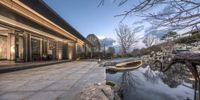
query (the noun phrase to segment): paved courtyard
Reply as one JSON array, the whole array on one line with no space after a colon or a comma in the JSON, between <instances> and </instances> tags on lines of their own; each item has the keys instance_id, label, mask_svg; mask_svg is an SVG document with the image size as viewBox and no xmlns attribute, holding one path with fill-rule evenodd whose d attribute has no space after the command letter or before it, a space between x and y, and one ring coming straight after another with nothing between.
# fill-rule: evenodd
<instances>
[{"instance_id":1,"label":"paved courtyard","mask_svg":"<svg viewBox=\"0 0 200 100\"><path fill-rule=\"evenodd\" d=\"M73 62L69 62L58 64L41 67L32 69L30 69L2 74L0 74L0 100L56 100L72 100L73 97L82 89L92 84L105 81L105 69L102 67L98 67L98 65L96 62L82 61L75 61Z\"/></svg>"}]
</instances>

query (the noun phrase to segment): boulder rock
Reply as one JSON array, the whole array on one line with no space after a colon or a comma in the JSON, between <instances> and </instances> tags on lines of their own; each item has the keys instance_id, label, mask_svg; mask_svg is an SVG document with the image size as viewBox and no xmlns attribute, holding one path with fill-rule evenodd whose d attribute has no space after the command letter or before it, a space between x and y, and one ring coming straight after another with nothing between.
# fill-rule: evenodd
<instances>
[{"instance_id":1,"label":"boulder rock","mask_svg":"<svg viewBox=\"0 0 200 100\"><path fill-rule=\"evenodd\" d=\"M96 85L98 84L91 86L84 89L77 95L75 96L75 100L119 100L121 99L117 96L116 95L113 89L108 85L103 85L105 84L100 85ZM115 98L117 97L118 99Z\"/></svg>"}]
</instances>

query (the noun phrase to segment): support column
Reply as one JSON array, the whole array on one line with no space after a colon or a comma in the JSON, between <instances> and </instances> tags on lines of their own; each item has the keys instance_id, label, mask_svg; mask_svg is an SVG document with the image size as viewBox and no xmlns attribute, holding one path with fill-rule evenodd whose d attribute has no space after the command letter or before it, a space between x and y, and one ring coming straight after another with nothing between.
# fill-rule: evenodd
<instances>
[{"instance_id":1,"label":"support column","mask_svg":"<svg viewBox=\"0 0 200 100\"><path fill-rule=\"evenodd\" d=\"M87 55L87 49L86 45L88 44L85 44L84 47L84 54L85 58L84 56L85 59Z\"/></svg>"},{"instance_id":2,"label":"support column","mask_svg":"<svg viewBox=\"0 0 200 100\"><path fill-rule=\"evenodd\" d=\"M59 60L59 44L57 40L56 43L56 60Z\"/></svg>"},{"instance_id":3,"label":"support column","mask_svg":"<svg viewBox=\"0 0 200 100\"><path fill-rule=\"evenodd\" d=\"M8 33L7 40L7 60L11 60L11 33Z\"/></svg>"},{"instance_id":4,"label":"support column","mask_svg":"<svg viewBox=\"0 0 200 100\"><path fill-rule=\"evenodd\" d=\"M53 60L57 60L57 53L56 55L57 51L57 42L56 41L52 41L54 42L54 46L55 48L53 50Z\"/></svg>"},{"instance_id":5,"label":"support column","mask_svg":"<svg viewBox=\"0 0 200 100\"><path fill-rule=\"evenodd\" d=\"M31 53L31 34L27 33L27 61L31 61L32 60Z\"/></svg>"},{"instance_id":6,"label":"support column","mask_svg":"<svg viewBox=\"0 0 200 100\"><path fill-rule=\"evenodd\" d=\"M28 53L28 43L27 45L28 41L28 37L26 32L24 32L23 35L23 56L24 62L27 62L28 60L28 55L27 57Z\"/></svg>"},{"instance_id":7,"label":"support column","mask_svg":"<svg viewBox=\"0 0 200 100\"><path fill-rule=\"evenodd\" d=\"M19 32L17 31L15 31L15 60L17 63L20 59L19 58Z\"/></svg>"},{"instance_id":8,"label":"support column","mask_svg":"<svg viewBox=\"0 0 200 100\"><path fill-rule=\"evenodd\" d=\"M30 50L31 46L31 42L30 35L28 32L24 32L23 34L24 40L24 61L27 62L31 61L31 55L30 57L31 53Z\"/></svg>"},{"instance_id":9,"label":"support column","mask_svg":"<svg viewBox=\"0 0 200 100\"><path fill-rule=\"evenodd\" d=\"M75 41L74 44L74 50L75 48L74 52L75 50L74 55L74 59L76 60L78 56L78 46L77 48L78 45Z\"/></svg>"}]
</instances>

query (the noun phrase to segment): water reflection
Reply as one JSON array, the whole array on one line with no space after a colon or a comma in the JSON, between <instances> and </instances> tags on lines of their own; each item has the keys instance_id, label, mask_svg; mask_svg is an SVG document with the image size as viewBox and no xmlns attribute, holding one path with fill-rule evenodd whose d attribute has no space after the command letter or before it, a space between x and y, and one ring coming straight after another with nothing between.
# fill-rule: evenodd
<instances>
[{"instance_id":1,"label":"water reflection","mask_svg":"<svg viewBox=\"0 0 200 100\"><path fill-rule=\"evenodd\" d=\"M166 71L162 77L163 82L165 83L172 88L176 88L179 84L180 85L185 82L192 84L192 81L190 79L194 78L193 77L191 73L185 65L180 64L176 64L174 65L167 71Z\"/></svg>"},{"instance_id":2,"label":"water reflection","mask_svg":"<svg viewBox=\"0 0 200 100\"><path fill-rule=\"evenodd\" d=\"M160 77L162 73L159 73L161 72L151 70L150 67L149 68L148 66L146 70L143 74L146 80L147 81L151 82L153 84L157 84L159 80L159 76Z\"/></svg>"},{"instance_id":3,"label":"water reflection","mask_svg":"<svg viewBox=\"0 0 200 100\"><path fill-rule=\"evenodd\" d=\"M140 82L138 77L130 72L123 72L121 76L120 89L119 91L121 91L119 92L123 94L120 96L125 97L128 95L125 93L133 92L131 91L137 88L134 86L138 85L142 85L138 82Z\"/></svg>"},{"instance_id":4,"label":"water reflection","mask_svg":"<svg viewBox=\"0 0 200 100\"><path fill-rule=\"evenodd\" d=\"M162 73L156 70L154 71L148 66L144 68L140 68L136 70L128 72L120 72L115 74L111 74L107 73L107 81L113 81L116 83L121 86L120 91L123 95L123 100L193 100L194 92L194 88L193 90L192 85L193 81L189 80L191 79L190 75L191 76L190 72L185 68L187 67L174 67L165 73Z\"/></svg>"}]
</instances>

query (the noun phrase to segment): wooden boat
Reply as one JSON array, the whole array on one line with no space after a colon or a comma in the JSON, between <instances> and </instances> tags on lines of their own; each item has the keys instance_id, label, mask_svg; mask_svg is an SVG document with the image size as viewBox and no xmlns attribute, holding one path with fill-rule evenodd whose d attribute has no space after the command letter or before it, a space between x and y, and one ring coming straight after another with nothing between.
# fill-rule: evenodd
<instances>
[{"instance_id":1,"label":"wooden boat","mask_svg":"<svg viewBox=\"0 0 200 100\"><path fill-rule=\"evenodd\" d=\"M142 61L140 60L137 61L125 62L117 64L115 65L117 66L111 66L106 69L108 71L120 72L121 71L128 71L137 69L142 65Z\"/></svg>"}]
</instances>

